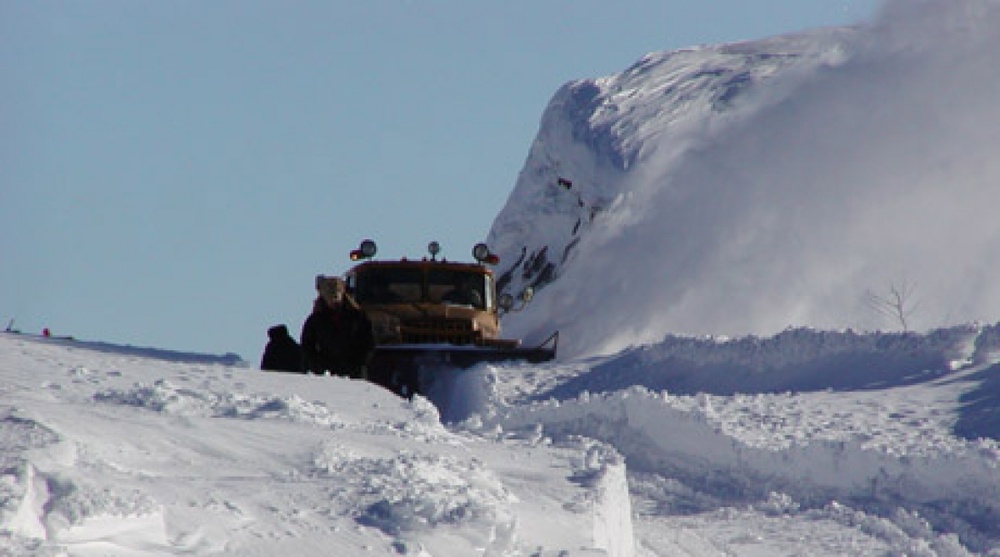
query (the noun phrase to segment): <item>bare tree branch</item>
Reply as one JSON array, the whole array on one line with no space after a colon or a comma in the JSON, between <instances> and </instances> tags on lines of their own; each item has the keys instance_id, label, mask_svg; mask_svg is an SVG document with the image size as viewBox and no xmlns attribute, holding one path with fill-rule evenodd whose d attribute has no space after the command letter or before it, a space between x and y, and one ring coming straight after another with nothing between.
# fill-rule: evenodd
<instances>
[{"instance_id":1,"label":"bare tree branch","mask_svg":"<svg viewBox=\"0 0 1000 557\"><path fill-rule=\"evenodd\" d=\"M909 318L920 304L912 300L916 287L904 279L899 284L890 282L887 295L876 294L870 290L866 291L864 302L869 308L885 317L897 321L904 332L909 332Z\"/></svg>"}]
</instances>

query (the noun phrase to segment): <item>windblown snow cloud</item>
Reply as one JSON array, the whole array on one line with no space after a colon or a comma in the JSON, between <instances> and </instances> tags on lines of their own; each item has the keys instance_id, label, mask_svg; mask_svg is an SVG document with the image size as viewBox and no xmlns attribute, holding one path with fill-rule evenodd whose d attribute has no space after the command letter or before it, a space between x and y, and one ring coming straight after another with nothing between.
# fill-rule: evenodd
<instances>
[{"instance_id":1,"label":"windblown snow cloud","mask_svg":"<svg viewBox=\"0 0 1000 557\"><path fill-rule=\"evenodd\" d=\"M790 326L899 328L900 320L877 313L867 302L874 296L887 302L893 289L907 291L900 307L912 329L1000 317L1000 105L995 97L1000 89L1000 2L982 0L890 1L877 20L846 35L823 63L800 64L748 89L725 114L706 114L698 121L666 130L642 148L647 153L624 177L618 202L602 214L553 285L540 293L530 314L513 321L523 331L563 328L565 353L607 352L636 341L655 341L667 333L718 334L771 333ZM588 315L586 327L573 326Z\"/></svg>"}]
</instances>

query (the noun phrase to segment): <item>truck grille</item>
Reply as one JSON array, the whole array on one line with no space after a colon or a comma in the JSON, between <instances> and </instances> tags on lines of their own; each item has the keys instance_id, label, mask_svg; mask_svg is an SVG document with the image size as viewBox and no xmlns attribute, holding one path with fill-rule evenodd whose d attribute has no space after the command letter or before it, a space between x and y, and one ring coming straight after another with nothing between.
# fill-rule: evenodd
<instances>
[{"instance_id":1,"label":"truck grille","mask_svg":"<svg viewBox=\"0 0 1000 557\"><path fill-rule=\"evenodd\" d=\"M402 342L424 344L431 343L474 344L481 338L481 333L473 328L471 320L413 320L404 322L401 329Z\"/></svg>"}]
</instances>

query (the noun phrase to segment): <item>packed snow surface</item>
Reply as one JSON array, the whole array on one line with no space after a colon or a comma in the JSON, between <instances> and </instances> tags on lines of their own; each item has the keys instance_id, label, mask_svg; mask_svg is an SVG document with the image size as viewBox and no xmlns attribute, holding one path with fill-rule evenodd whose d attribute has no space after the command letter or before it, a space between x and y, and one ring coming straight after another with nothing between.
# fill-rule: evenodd
<instances>
[{"instance_id":1,"label":"packed snow surface","mask_svg":"<svg viewBox=\"0 0 1000 557\"><path fill-rule=\"evenodd\" d=\"M925 333L861 333L794 329L769 338L724 339L677 337L610 356L538 365L483 365L467 371L442 370L433 396L406 401L364 381L274 373L189 357L162 359L166 352L152 353L0 333L0 552L12 555L412 555L565 556L758 555L1000 555L1000 326L969 325Z\"/></svg>"},{"instance_id":2,"label":"packed snow surface","mask_svg":"<svg viewBox=\"0 0 1000 557\"><path fill-rule=\"evenodd\" d=\"M424 398L407 402L372 384L325 377L270 373L222 364L159 359L124 349L119 354L83 343L62 342L6 334L0 335L0 553L7 555L314 555L319 554L502 555L570 548L603 549L622 556L631 552L631 526L623 460L611 449L583 437L554 441L500 430L484 435L443 427L436 407Z\"/></svg>"}]
</instances>

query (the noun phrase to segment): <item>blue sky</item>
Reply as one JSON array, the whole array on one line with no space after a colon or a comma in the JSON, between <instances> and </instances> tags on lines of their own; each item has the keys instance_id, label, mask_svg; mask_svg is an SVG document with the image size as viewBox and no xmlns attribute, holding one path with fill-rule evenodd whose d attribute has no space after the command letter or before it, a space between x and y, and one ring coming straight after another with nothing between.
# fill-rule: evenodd
<instances>
[{"instance_id":1,"label":"blue sky","mask_svg":"<svg viewBox=\"0 0 1000 557\"><path fill-rule=\"evenodd\" d=\"M383 256L421 255L429 239L441 241L445 257L466 258L475 242L483 240L516 181L548 100L564 82L619 72L646 53L708 43L736 41L866 19L876 10L876 0L672 1L518 1L136 2L132 1L66 2L0 0L0 275L0 319L31 333L48 326L54 334L172 349L236 353L257 364L269 324L285 322L296 335L314 297L313 278L317 273L338 274L348 267L347 253L364 237L376 238Z\"/></svg>"}]
</instances>

